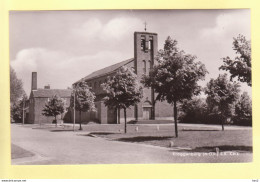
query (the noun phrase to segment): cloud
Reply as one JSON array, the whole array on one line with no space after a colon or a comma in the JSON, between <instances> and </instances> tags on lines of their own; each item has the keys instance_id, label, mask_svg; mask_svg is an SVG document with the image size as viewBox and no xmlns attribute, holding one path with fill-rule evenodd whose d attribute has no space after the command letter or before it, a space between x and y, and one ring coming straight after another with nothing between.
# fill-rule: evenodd
<instances>
[{"instance_id":1,"label":"cloud","mask_svg":"<svg viewBox=\"0 0 260 182\"><path fill-rule=\"evenodd\" d=\"M223 13L216 17L215 27L206 28L202 29L199 35L203 38L210 38L214 40L215 39L235 37L239 34L242 34L250 38L250 11L246 10L248 11L240 11L236 13Z\"/></svg>"},{"instance_id":2,"label":"cloud","mask_svg":"<svg viewBox=\"0 0 260 182\"><path fill-rule=\"evenodd\" d=\"M78 27L77 28L73 28L71 31L72 34L82 37L85 37L94 38L99 35L102 29L102 24L100 20L96 18L92 18L88 20L83 23Z\"/></svg>"},{"instance_id":3,"label":"cloud","mask_svg":"<svg viewBox=\"0 0 260 182\"><path fill-rule=\"evenodd\" d=\"M68 36L63 38L69 40L60 46L67 49L57 49L41 47L25 48L19 51L14 59L10 63L17 73L18 77L23 79L25 91L29 94L31 85L31 72L36 71L38 74L38 87L43 88L45 84L50 84L52 88L66 88L76 81L86 76L92 72L105 67L130 58L133 57L131 47L133 42L132 35L138 25L143 26L140 20L136 18L122 17L117 17L104 24L97 18L93 18L89 19L77 27L70 30ZM125 45L123 46L117 46L119 45Z\"/></svg>"},{"instance_id":4,"label":"cloud","mask_svg":"<svg viewBox=\"0 0 260 182\"><path fill-rule=\"evenodd\" d=\"M131 33L138 29L137 27L141 27L143 26L141 20L137 18L127 17L119 17L110 20L106 23L102 24L100 20L96 18L93 18L89 19L76 28L73 28L71 31L72 35L77 35L75 36L83 37L88 39L88 41L92 41L98 39L105 41L114 40L116 39L117 41L121 39L124 39L126 35L133 34Z\"/></svg>"},{"instance_id":5,"label":"cloud","mask_svg":"<svg viewBox=\"0 0 260 182\"><path fill-rule=\"evenodd\" d=\"M139 29L144 25L141 24L143 24L140 19L128 17L118 17L120 18L115 18L111 20L106 24L104 25L103 34L108 38L113 38L120 39L126 36Z\"/></svg>"},{"instance_id":6,"label":"cloud","mask_svg":"<svg viewBox=\"0 0 260 182\"><path fill-rule=\"evenodd\" d=\"M36 71L38 74L38 88L43 88L45 85L50 84L52 88L58 88L62 89L66 88L71 85L76 81L84 77L92 72L110 65L124 60L125 58L123 53L115 51L101 51L97 53L92 55L76 56L60 51L54 51L43 48L30 48L19 51L15 59L11 61L11 66L16 70L17 76L23 80L25 90L28 95L31 88L31 72Z\"/></svg>"}]
</instances>

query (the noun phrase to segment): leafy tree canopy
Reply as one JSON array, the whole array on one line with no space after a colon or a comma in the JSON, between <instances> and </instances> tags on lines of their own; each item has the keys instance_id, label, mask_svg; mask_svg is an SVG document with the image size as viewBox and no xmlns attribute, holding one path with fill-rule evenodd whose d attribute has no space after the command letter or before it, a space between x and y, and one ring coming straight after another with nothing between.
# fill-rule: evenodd
<instances>
[{"instance_id":1,"label":"leafy tree canopy","mask_svg":"<svg viewBox=\"0 0 260 182\"><path fill-rule=\"evenodd\" d=\"M247 92L243 92L243 93L240 97L237 103L236 102L235 111L236 116L241 117L252 117L252 103L251 99L248 94Z\"/></svg>"},{"instance_id":2,"label":"leafy tree canopy","mask_svg":"<svg viewBox=\"0 0 260 182\"><path fill-rule=\"evenodd\" d=\"M237 100L239 96L240 89L238 88L240 87L239 83L234 82L234 83L229 81L227 78L227 74L222 74L224 75L219 75L217 79L211 79L207 85L205 89L205 93L208 95L207 98L207 102L210 106L212 108L217 105L222 112L226 111L227 108L229 104L231 104Z\"/></svg>"},{"instance_id":3,"label":"leafy tree canopy","mask_svg":"<svg viewBox=\"0 0 260 182\"><path fill-rule=\"evenodd\" d=\"M55 117L55 121L56 120L56 116L60 114L64 113L64 100L59 97L56 95L55 95L47 101L45 105L43 110L42 115L47 116L51 116Z\"/></svg>"},{"instance_id":4,"label":"leafy tree canopy","mask_svg":"<svg viewBox=\"0 0 260 182\"><path fill-rule=\"evenodd\" d=\"M108 78L107 82L102 84L103 89L105 90L107 94L104 100L105 105L107 106L126 109L138 103L142 97L142 88L138 82L136 74L130 69L126 67L123 67L119 69L119 71L113 76Z\"/></svg>"},{"instance_id":5,"label":"leafy tree canopy","mask_svg":"<svg viewBox=\"0 0 260 182\"><path fill-rule=\"evenodd\" d=\"M25 101L27 100L27 96L25 95L24 94L23 98L16 102L11 105L11 116L12 120L19 123L20 122L22 122L23 112Z\"/></svg>"},{"instance_id":6,"label":"leafy tree canopy","mask_svg":"<svg viewBox=\"0 0 260 182\"><path fill-rule=\"evenodd\" d=\"M23 84L21 79L18 79L15 71L11 66L10 69L10 98L11 104L17 102L25 93L23 88Z\"/></svg>"},{"instance_id":7,"label":"leafy tree canopy","mask_svg":"<svg viewBox=\"0 0 260 182\"><path fill-rule=\"evenodd\" d=\"M158 54L156 58L158 62L150 71L148 76L144 76L142 82L147 87L153 87L158 94L155 100L166 100L171 104L175 101L179 101L183 99L188 99L195 95L199 94L201 87L196 83L200 80L203 80L207 72L205 65L200 62L195 62L196 56L191 55L187 54L183 51L179 51L177 47L177 41L172 39L169 37L165 40L164 50L159 50Z\"/></svg>"},{"instance_id":8,"label":"leafy tree canopy","mask_svg":"<svg viewBox=\"0 0 260 182\"><path fill-rule=\"evenodd\" d=\"M231 76L231 80L236 77L237 77L239 81L244 82L245 82L250 86L252 85L251 80L251 41L246 40L245 36L241 35L240 35L236 38L234 38L233 45L233 50L235 50L238 56L233 59L232 59L229 57L223 58L223 61L224 63L219 69L225 70L230 72Z\"/></svg>"},{"instance_id":9,"label":"leafy tree canopy","mask_svg":"<svg viewBox=\"0 0 260 182\"><path fill-rule=\"evenodd\" d=\"M95 109L96 111L94 102L95 98L96 98L94 93L92 92L87 84L87 82L83 81L74 86L74 90L72 93L71 99L70 102L70 107L74 107L74 95L76 95L75 105L76 105L75 109L78 111L82 112L95 111Z\"/></svg>"}]
</instances>

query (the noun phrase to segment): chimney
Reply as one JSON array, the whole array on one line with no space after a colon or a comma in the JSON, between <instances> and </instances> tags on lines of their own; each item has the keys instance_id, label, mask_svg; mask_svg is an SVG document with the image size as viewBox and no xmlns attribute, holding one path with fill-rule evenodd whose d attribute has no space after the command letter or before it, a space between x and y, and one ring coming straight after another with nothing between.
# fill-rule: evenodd
<instances>
[{"instance_id":1,"label":"chimney","mask_svg":"<svg viewBox=\"0 0 260 182\"><path fill-rule=\"evenodd\" d=\"M50 85L49 84L45 86L44 85L44 89L50 89Z\"/></svg>"},{"instance_id":2,"label":"chimney","mask_svg":"<svg viewBox=\"0 0 260 182\"><path fill-rule=\"evenodd\" d=\"M31 90L37 90L37 72L32 72L32 79Z\"/></svg>"}]
</instances>

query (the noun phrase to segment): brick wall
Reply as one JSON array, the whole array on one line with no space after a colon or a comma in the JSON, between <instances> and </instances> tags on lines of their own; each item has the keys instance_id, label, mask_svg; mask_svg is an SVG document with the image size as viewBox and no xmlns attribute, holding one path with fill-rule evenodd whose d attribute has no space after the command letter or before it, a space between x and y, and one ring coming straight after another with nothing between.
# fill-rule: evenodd
<instances>
[{"instance_id":1,"label":"brick wall","mask_svg":"<svg viewBox=\"0 0 260 182\"><path fill-rule=\"evenodd\" d=\"M47 117L43 115L42 116L42 111L44 107L46 102L47 102L48 98L29 98L32 99L32 100L29 105L29 123L40 124L52 123L52 122L54 119L54 117ZM65 98L65 108L67 108L69 107L70 103L70 98ZM62 120L63 118L66 114L66 109L65 109L65 113L57 116L57 120Z\"/></svg>"},{"instance_id":2,"label":"brick wall","mask_svg":"<svg viewBox=\"0 0 260 182\"><path fill-rule=\"evenodd\" d=\"M142 79L143 75L147 75L149 73L149 69L152 68L155 62L154 57L157 53L158 49L158 41L157 34L153 33L143 32L135 32L134 35L134 50L135 62L135 66L137 77L139 81ZM144 88L143 91L143 97L141 101L137 106L137 112L138 119L143 119L143 108L144 102L148 100L152 103L154 102L154 94L151 88ZM154 113L152 108L151 115L151 119L154 118Z\"/></svg>"}]
</instances>

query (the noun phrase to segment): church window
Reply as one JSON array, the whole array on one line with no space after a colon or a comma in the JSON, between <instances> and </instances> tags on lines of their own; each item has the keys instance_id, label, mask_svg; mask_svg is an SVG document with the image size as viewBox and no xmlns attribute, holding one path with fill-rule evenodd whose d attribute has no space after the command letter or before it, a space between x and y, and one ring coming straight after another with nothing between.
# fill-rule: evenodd
<instances>
[{"instance_id":1,"label":"church window","mask_svg":"<svg viewBox=\"0 0 260 182\"><path fill-rule=\"evenodd\" d=\"M149 40L148 49L151 50L153 49L153 40Z\"/></svg>"},{"instance_id":2,"label":"church window","mask_svg":"<svg viewBox=\"0 0 260 182\"><path fill-rule=\"evenodd\" d=\"M149 72L152 67L152 64L150 60L148 62L148 66Z\"/></svg>"},{"instance_id":3,"label":"church window","mask_svg":"<svg viewBox=\"0 0 260 182\"><path fill-rule=\"evenodd\" d=\"M147 61L143 60L143 73L146 74L146 62Z\"/></svg>"},{"instance_id":4,"label":"church window","mask_svg":"<svg viewBox=\"0 0 260 182\"><path fill-rule=\"evenodd\" d=\"M141 40L141 50L143 50L144 52L145 48L145 39L143 37Z\"/></svg>"}]
</instances>

